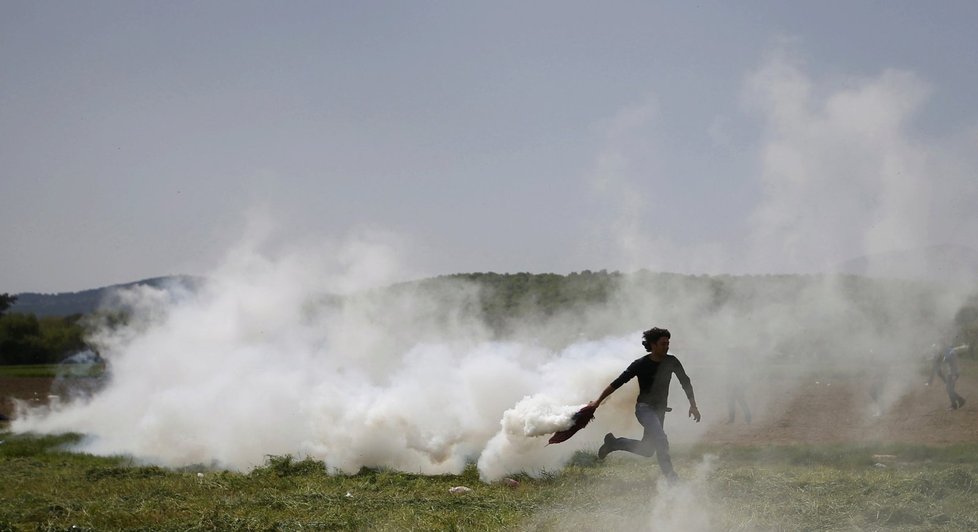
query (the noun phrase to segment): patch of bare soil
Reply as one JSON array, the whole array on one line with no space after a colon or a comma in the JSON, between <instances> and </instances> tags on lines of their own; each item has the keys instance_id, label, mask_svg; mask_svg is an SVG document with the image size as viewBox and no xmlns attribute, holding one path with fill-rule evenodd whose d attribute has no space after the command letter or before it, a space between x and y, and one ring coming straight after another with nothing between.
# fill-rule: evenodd
<instances>
[{"instance_id":1,"label":"patch of bare soil","mask_svg":"<svg viewBox=\"0 0 978 532\"><path fill-rule=\"evenodd\" d=\"M43 405L48 403L51 389L55 379L48 377L0 377L0 414L9 420L13 417L14 409L14 399L24 400L33 405Z\"/></svg>"},{"instance_id":2,"label":"patch of bare soil","mask_svg":"<svg viewBox=\"0 0 978 532\"><path fill-rule=\"evenodd\" d=\"M955 390L968 401L961 409L949 410L950 403L943 382L937 379L929 386L924 386L924 379L911 383L888 401L874 402L866 381L852 377L825 382L810 379L782 385L778 394L786 398L782 404L771 404L755 414L751 424L746 424L739 409L734 423L716 423L705 433L704 442L749 445L807 443L897 443L948 444L978 441L978 376L966 373L961 376ZM727 420L726 406L718 415Z\"/></svg>"},{"instance_id":3,"label":"patch of bare soil","mask_svg":"<svg viewBox=\"0 0 978 532\"><path fill-rule=\"evenodd\" d=\"M0 414L3 419L12 419L16 413L15 400L23 401L32 406L43 406L48 404L53 400L68 401L81 396L89 396L105 383L97 377L74 376L60 378L50 377L0 377Z\"/></svg>"}]
</instances>

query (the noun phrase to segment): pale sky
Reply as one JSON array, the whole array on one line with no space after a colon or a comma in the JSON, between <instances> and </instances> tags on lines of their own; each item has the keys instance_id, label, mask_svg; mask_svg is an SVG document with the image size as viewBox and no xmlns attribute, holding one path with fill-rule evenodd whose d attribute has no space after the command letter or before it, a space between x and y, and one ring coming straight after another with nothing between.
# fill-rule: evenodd
<instances>
[{"instance_id":1,"label":"pale sky","mask_svg":"<svg viewBox=\"0 0 978 532\"><path fill-rule=\"evenodd\" d=\"M75 291L169 274L207 274L257 225L264 226L267 253L318 243L383 242L398 250L406 277L477 271L559 273L589 269L652 270L694 273L818 272L855 256L939 244L978 246L978 7L974 1L670 2L476 2L0 1L0 17L0 293Z\"/></svg>"}]
</instances>

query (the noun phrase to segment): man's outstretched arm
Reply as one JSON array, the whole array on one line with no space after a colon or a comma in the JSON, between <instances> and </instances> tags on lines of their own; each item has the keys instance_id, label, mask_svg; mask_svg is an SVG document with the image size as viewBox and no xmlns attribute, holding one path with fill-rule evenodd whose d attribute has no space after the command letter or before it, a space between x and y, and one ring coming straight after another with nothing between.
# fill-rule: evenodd
<instances>
[{"instance_id":1,"label":"man's outstretched arm","mask_svg":"<svg viewBox=\"0 0 978 532\"><path fill-rule=\"evenodd\" d=\"M603 391L597 400L591 402L588 406L592 406L596 408L609 396L614 392L617 388L612 385L608 385Z\"/></svg>"}]
</instances>

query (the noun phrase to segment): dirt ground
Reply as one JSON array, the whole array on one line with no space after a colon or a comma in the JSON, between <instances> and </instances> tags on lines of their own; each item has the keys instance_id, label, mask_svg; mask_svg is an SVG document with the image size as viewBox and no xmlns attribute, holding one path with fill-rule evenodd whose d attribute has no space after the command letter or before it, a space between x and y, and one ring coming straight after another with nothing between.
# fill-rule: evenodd
<instances>
[{"instance_id":1,"label":"dirt ground","mask_svg":"<svg viewBox=\"0 0 978 532\"><path fill-rule=\"evenodd\" d=\"M961 375L955 390L968 401L961 409L949 410L950 403L943 382L936 378L928 387L924 385L925 378L908 383L891 397L878 403L873 401L866 383L855 378L837 379L833 382L823 382L810 379L783 385L782 395L787 398L782 404L769 404L755 415L750 425L745 423L741 411L737 409L735 423L727 424L727 407L724 403L716 414L723 419L711 425L704 435L705 442L751 445L803 443L896 443L945 444L978 442L978 377L973 373Z\"/></svg>"},{"instance_id":2,"label":"dirt ground","mask_svg":"<svg viewBox=\"0 0 978 532\"><path fill-rule=\"evenodd\" d=\"M39 377L0 377L0 414L9 419L13 416L14 408L13 398L23 400L33 405L47 404L50 391L55 378Z\"/></svg>"},{"instance_id":3,"label":"dirt ground","mask_svg":"<svg viewBox=\"0 0 978 532\"><path fill-rule=\"evenodd\" d=\"M700 440L709 443L752 445L801 443L884 442L901 443L948 444L978 441L978 375L970 371L962 374L956 390L969 401L962 408L951 412L942 381L936 380L929 386L924 386L921 379L899 393L878 411L867 390L866 383L853 378L825 382L809 380L781 384L780 395L788 398L782 403L752 405L753 419L751 424L746 424L739 410L733 424L726 424L727 412L726 403L715 398L712 402L705 397L700 402L701 409L711 420ZM24 400L34 405L47 404L50 393L65 395L65 383L42 377L18 378L0 377L0 413L9 418L15 413L12 398ZM748 391L748 403L752 402Z\"/></svg>"},{"instance_id":4,"label":"dirt ground","mask_svg":"<svg viewBox=\"0 0 978 532\"><path fill-rule=\"evenodd\" d=\"M40 377L0 377L0 414L6 419L11 419L15 414L15 400L23 401L32 406L39 406L47 404L56 397L65 400L85 394L90 394L101 384L97 378L83 377L66 378Z\"/></svg>"}]
</instances>

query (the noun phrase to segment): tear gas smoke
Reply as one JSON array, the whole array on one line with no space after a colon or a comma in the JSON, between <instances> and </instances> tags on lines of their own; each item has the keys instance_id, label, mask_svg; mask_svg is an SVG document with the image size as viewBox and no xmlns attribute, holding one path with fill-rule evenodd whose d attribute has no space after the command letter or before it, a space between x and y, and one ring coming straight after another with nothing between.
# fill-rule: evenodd
<instances>
[{"instance_id":1,"label":"tear gas smoke","mask_svg":"<svg viewBox=\"0 0 978 532\"><path fill-rule=\"evenodd\" d=\"M707 312L719 294L691 277L628 276L611 303L590 310L529 323L509 341L494 340L473 309L476 289L463 283L449 283L436 290L417 288L360 292L337 299L306 288L331 285L316 272L330 270L289 255L276 261L240 253L199 292L176 298L146 286L125 295L137 311L129 327L103 330L94 340L112 373L104 388L93 396L49 410L23 410L13 425L14 431L75 431L88 435L79 450L97 454L128 454L145 461L171 466L209 464L241 470L261 464L267 455L295 454L324 460L331 471L352 473L367 465L429 474L457 473L474 460L484 481L523 471L533 474L558 469L578 450L595 448L604 432L636 427L631 413L635 392L624 388L609 399L587 430L559 446L546 446L546 435L565 427L578 406L594 398L631 360L642 354L638 340L650 317L672 330L676 349L705 405L724 381L723 356L735 350L738 364L791 363L796 372L870 352L870 345L890 354L889 362L918 355L913 344L932 341L926 332L954 311L951 297L926 291L916 295L913 312L904 313L905 293L888 302L880 292L872 308L862 308L839 295L844 289L834 277L785 287L766 294L740 293L732 282L725 304ZM585 330L630 328L630 332L548 346L568 329ZM669 424L673 442L699 438L708 424L696 425L677 415ZM932 318L920 320L921 303ZM721 417L705 407L706 419ZM673 404L684 406L674 389ZM878 330L879 322L893 329Z\"/></svg>"},{"instance_id":2,"label":"tear gas smoke","mask_svg":"<svg viewBox=\"0 0 978 532\"><path fill-rule=\"evenodd\" d=\"M597 368L611 372L608 362L594 362L615 351L614 367L624 361L625 341L584 342L556 352L524 343L490 341L482 323L462 310L474 294L470 286L456 285L436 298L409 290L390 295L365 293L337 300L307 288L329 286L333 280L314 273L329 270L330 265L310 266L309 257L286 256L274 262L239 250L200 292L173 298L173 292L143 286L120 295L135 313L129 327L102 330L93 340L112 372L105 388L95 395L51 410L23 410L12 428L18 431L76 431L89 435L80 450L98 454L129 454L141 460L172 466L204 463L243 470L262 463L268 454L293 454L323 459L332 471L353 472L366 465L426 473L458 472L480 456L500 427L501 414L529 394L553 393L550 403L579 403L605 383ZM557 466L587 440L547 452L544 466ZM483 458L505 464L507 447L498 445ZM446 304L456 309L446 317L433 306ZM542 447L546 438L526 438Z\"/></svg>"},{"instance_id":3,"label":"tear gas smoke","mask_svg":"<svg viewBox=\"0 0 978 532\"><path fill-rule=\"evenodd\" d=\"M676 486L666 486L664 479L659 480L659 494L651 503L651 514L646 525L638 528L646 528L672 530L681 530L689 532L706 532L718 529L713 519L712 505L709 499L708 477L714 466L716 455L706 455L694 468L689 479Z\"/></svg>"}]
</instances>

